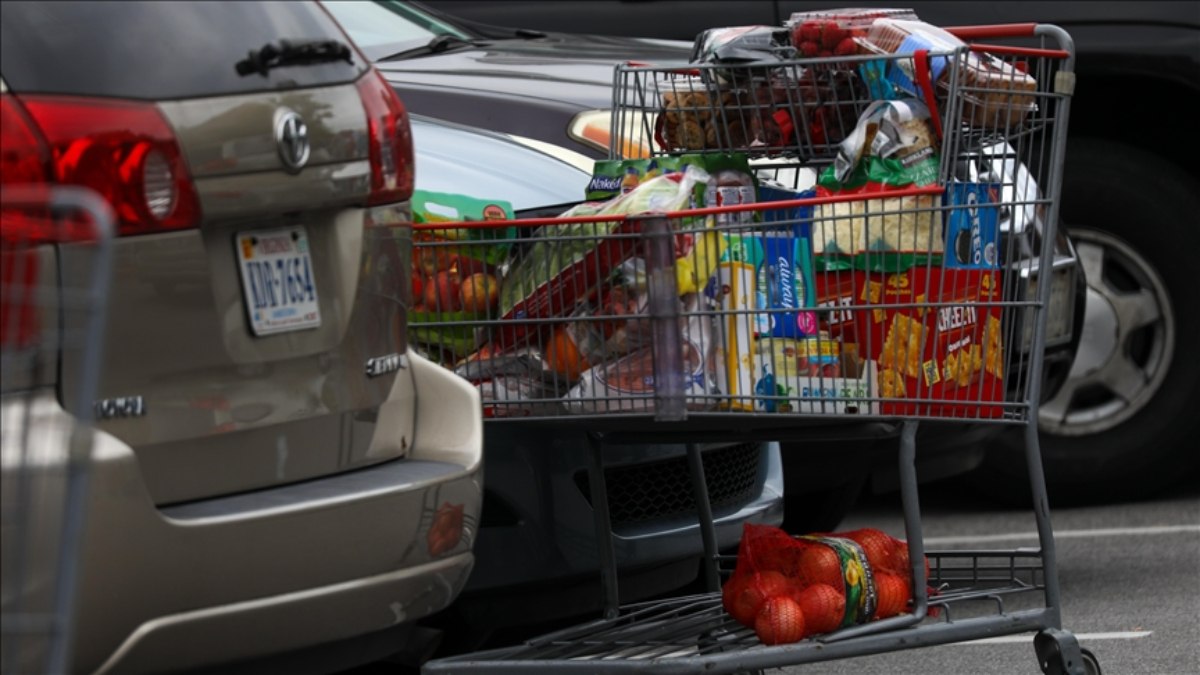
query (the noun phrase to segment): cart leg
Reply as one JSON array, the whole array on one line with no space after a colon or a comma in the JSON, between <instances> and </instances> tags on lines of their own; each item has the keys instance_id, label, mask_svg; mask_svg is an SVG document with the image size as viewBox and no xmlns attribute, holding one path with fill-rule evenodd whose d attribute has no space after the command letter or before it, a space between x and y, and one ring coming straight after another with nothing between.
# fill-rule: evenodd
<instances>
[{"instance_id":1,"label":"cart leg","mask_svg":"<svg viewBox=\"0 0 1200 675\"><path fill-rule=\"evenodd\" d=\"M619 613L619 598L616 560L606 485L603 469L603 439L598 435L589 433L589 487L592 499L595 536L603 595L603 614L606 619L616 618Z\"/></svg>"},{"instance_id":2,"label":"cart leg","mask_svg":"<svg viewBox=\"0 0 1200 675\"><path fill-rule=\"evenodd\" d=\"M1047 612L1047 626L1051 628L1061 628L1061 615L1060 594L1055 546L1040 451L1036 421L1032 421L1025 427L1026 457L1033 499L1033 508L1038 532L1044 575L1044 590Z\"/></svg>"},{"instance_id":3,"label":"cart leg","mask_svg":"<svg viewBox=\"0 0 1200 675\"><path fill-rule=\"evenodd\" d=\"M699 525L704 551L704 572L706 589L712 593L720 589L717 566L717 558L718 554L714 521L700 450L698 444L690 443L687 447L688 461L699 520Z\"/></svg>"},{"instance_id":4,"label":"cart leg","mask_svg":"<svg viewBox=\"0 0 1200 675\"><path fill-rule=\"evenodd\" d=\"M915 463L917 421L903 422L901 433L901 443L898 467L907 544L909 548L910 570L913 581L913 594L914 614L920 618L926 614L928 601L926 587L925 555L918 494L919 487Z\"/></svg>"},{"instance_id":5,"label":"cart leg","mask_svg":"<svg viewBox=\"0 0 1200 675\"><path fill-rule=\"evenodd\" d=\"M899 477L906 534L912 566L911 573L914 580L912 612L843 629L820 639L824 642L835 642L914 625L923 621L928 611L928 601L924 563L924 546L918 496L918 485L915 464L915 441L918 425L917 421L905 421L901 427L899 462Z\"/></svg>"}]
</instances>

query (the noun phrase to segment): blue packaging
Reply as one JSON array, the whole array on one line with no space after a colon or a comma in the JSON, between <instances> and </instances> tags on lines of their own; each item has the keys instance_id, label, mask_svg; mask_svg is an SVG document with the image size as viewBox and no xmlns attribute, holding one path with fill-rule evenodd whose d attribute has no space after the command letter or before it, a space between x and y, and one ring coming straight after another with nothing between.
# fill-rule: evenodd
<instances>
[{"instance_id":1,"label":"blue packaging","mask_svg":"<svg viewBox=\"0 0 1200 675\"><path fill-rule=\"evenodd\" d=\"M754 333L757 337L800 338L816 334L815 295L810 239L793 233L766 232L761 238L763 260L758 267L755 282L755 307L772 311L768 313L755 315Z\"/></svg>"},{"instance_id":2,"label":"blue packaging","mask_svg":"<svg viewBox=\"0 0 1200 675\"><path fill-rule=\"evenodd\" d=\"M943 266L948 268L971 269L995 269L1000 265L999 226L998 206L1000 191L1000 184L955 183L947 186L946 197L947 210L944 225L945 240Z\"/></svg>"}]
</instances>

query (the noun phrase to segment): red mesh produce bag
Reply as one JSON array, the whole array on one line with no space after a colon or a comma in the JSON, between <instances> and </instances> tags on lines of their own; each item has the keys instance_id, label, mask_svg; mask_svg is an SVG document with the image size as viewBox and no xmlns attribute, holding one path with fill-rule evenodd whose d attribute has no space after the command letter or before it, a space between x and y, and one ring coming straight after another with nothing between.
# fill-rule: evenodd
<instances>
[{"instance_id":1,"label":"red mesh produce bag","mask_svg":"<svg viewBox=\"0 0 1200 675\"><path fill-rule=\"evenodd\" d=\"M727 612L743 625L755 629L763 644L781 644L844 627L901 614L907 610L912 597L907 544L879 530L866 528L843 533L821 534L793 537L777 527L745 524L735 570L723 588L723 604ZM790 602L774 601L784 597Z\"/></svg>"}]
</instances>

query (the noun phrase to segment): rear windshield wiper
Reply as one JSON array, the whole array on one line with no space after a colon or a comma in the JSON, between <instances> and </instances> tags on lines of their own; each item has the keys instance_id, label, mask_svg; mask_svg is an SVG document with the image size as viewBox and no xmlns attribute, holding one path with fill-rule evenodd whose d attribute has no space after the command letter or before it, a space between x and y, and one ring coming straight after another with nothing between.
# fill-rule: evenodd
<instances>
[{"instance_id":1,"label":"rear windshield wiper","mask_svg":"<svg viewBox=\"0 0 1200 675\"><path fill-rule=\"evenodd\" d=\"M435 36L423 45L387 56L378 60L382 61L403 59L419 55L441 53L453 47L464 46L480 46L484 43L450 34L440 34Z\"/></svg>"},{"instance_id":2,"label":"rear windshield wiper","mask_svg":"<svg viewBox=\"0 0 1200 675\"><path fill-rule=\"evenodd\" d=\"M257 73L266 76L271 69L284 66L344 61L352 64L352 51L345 43L335 40L293 41L280 40L278 45L269 43L257 50L250 51L247 57L235 64L237 73L241 76Z\"/></svg>"}]
</instances>

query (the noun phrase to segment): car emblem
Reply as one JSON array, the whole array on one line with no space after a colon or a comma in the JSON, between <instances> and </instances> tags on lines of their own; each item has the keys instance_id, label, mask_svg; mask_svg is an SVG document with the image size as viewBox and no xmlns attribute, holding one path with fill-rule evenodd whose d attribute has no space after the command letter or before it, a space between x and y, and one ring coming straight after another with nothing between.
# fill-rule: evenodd
<instances>
[{"instance_id":1,"label":"car emblem","mask_svg":"<svg viewBox=\"0 0 1200 675\"><path fill-rule=\"evenodd\" d=\"M303 168L309 158L310 150L307 127L300 115L293 111L282 107L275 115L275 138L278 146L280 158L289 171L296 172Z\"/></svg>"}]
</instances>

